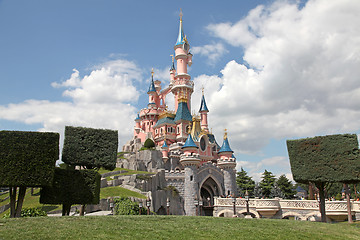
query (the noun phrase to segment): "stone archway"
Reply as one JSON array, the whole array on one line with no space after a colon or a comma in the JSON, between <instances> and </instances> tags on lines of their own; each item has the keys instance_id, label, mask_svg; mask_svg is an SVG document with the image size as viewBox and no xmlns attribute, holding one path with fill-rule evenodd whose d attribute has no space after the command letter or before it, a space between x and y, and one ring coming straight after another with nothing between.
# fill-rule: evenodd
<instances>
[{"instance_id":1,"label":"stone archway","mask_svg":"<svg viewBox=\"0 0 360 240\"><path fill-rule=\"evenodd\" d=\"M219 196L221 192L221 188L217 182L211 177L206 178L202 183L199 189L200 191L200 195L203 202L203 208L202 215L209 216L213 216L213 212L214 198L215 196Z\"/></svg>"}]
</instances>

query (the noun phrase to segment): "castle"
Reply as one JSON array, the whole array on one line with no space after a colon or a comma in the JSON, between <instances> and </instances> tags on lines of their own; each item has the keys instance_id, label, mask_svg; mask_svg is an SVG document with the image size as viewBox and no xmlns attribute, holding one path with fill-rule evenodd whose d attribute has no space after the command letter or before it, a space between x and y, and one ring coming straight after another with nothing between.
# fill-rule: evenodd
<instances>
[{"instance_id":1,"label":"castle","mask_svg":"<svg viewBox=\"0 0 360 240\"><path fill-rule=\"evenodd\" d=\"M162 90L160 80L154 81L154 72L152 71L150 86L147 92L149 99L148 108L141 109L135 121L134 138L122 148L124 152L137 152L144 144L147 139L151 139L155 144L156 149L162 152L161 163L157 168L165 169L165 185L176 187L182 199L183 215L195 215L197 210L193 202L200 201L200 205L212 206L216 196L237 194L235 175L236 160L230 147L225 128L224 140L220 148L213 134L209 132L208 121L208 111L203 90L199 111L199 115L191 115L191 98L194 88L194 83L187 71L187 67L192 65L192 56L189 43L183 30L182 14L180 12L180 24L178 37L174 47L175 53L170 71L170 84ZM167 110L166 97L170 92L175 96L175 111ZM174 58L177 62L175 67Z\"/></svg>"}]
</instances>

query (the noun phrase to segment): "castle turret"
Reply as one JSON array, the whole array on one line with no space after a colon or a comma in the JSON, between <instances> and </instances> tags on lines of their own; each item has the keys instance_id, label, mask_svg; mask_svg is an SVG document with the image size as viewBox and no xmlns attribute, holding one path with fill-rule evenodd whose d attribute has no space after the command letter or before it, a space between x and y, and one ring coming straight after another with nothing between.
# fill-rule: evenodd
<instances>
[{"instance_id":1,"label":"castle turret","mask_svg":"<svg viewBox=\"0 0 360 240\"><path fill-rule=\"evenodd\" d=\"M154 71L152 69L151 75L152 73L152 76L149 88L147 92L147 93L149 96L149 105L152 104L150 105L154 105L156 104L157 94L156 89L153 78Z\"/></svg>"},{"instance_id":2,"label":"castle turret","mask_svg":"<svg viewBox=\"0 0 360 240\"><path fill-rule=\"evenodd\" d=\"M207 114L209 111L207 107L204 95L204 91L202 89L202 95L201 104L199 112L201 116L201 129L207 131L209 130L208 127Z\"/></svg>"},{"instance_id":3,"label":"castle turret","mask_svg":"<svg viewBox=\"0 0 360 240\"><path fill-rule=\"evenodd\" d=\"M164 161L165 163L168 159L168 152L169 148L166 142L166 138L165 137L164 142L161 148L163 157L162 158Z\"/></svg>"},{"instance_id":4,"label":"castle turret","mask_svg":"<svg viewBox=\"0 0 360 240\"><path fill-rule=\"evenodd\" d=\"M235 169L236 165L236 160L233 156L233 152L231 149L228 141L226 129L225 128L224 139L224 140L222 145L218 153L220 158L218 160L218 167L222 169L223 170L224 178L224 186L225 194L228 195L230 194L237 195L237 191L235 179L236 179L236 173Z\"/></svg>"},{"instance_id":5,"label":"castle turret","mask_svg":"<svg viewBox=\"0 0 360 240\"><path fill-rule=\"evenodd\" d=\"M184 206L185 214L192 216L196 215L196 207L194 204L194 200L198 198L199 189L198 188L197 177L198 167L200 164L200 157L198 153L198 147L193 140L190 133L182 149L185 153L181 155L180 162L184 167L185 172L184 187Z\"/></svg>"},{"instance_id":6,"label":"castle turret","mask_svg":"<svg viewBox=\"0 0 360 240\"><path fill-rule=\"evenodd\" d=\"M187 65L191 66L192 62L192 54L188 51L190 50L190 46L186 37L183 30L182 13L180 13L180 21L179 32L178 36L177 41L174 47L175 53L175 59L177 63L177 73L175 76L173 81L171 81L172 87L171 91L174 95L175 99L175 111L177 111L178 101L181 94L185 94L186 96L188 108L191 112L191 95L193 91L193 83L190 76L187 71Z\"/></svg>"}]
</instances>

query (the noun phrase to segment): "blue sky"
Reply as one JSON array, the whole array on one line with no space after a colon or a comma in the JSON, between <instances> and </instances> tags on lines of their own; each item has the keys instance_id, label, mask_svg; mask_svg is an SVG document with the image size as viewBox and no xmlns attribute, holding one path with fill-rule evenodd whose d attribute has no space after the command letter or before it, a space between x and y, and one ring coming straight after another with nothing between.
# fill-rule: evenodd
<instances>
[{"instance_id":1,"label":"blue sky","mask_svg":"<svg viewBox=\"0 0 360 240\"><path fill-rule=\"evenodd\" d=\"M277 175L284 174L291 177L285 140L337 133L359 133L360 125L360 67L360 4L357 0L334 1L317 0L301 1L258 1L250 0L221 2L217 1L177 1L80 1L34 1L0 0L0 130L34 130L63 132L65 125L118 129L121 145L130 139L135 115L146 103L151 68L155 69L155 78L163 81L163 86L168 83L168 74L179 25L179 9L182 8L184 28L194 55L193 64L189 71L195 83L193 98L193 109L198 109L200 103L201 87L205 87L205 94L209 110L209 124L220 143L224 128L229 129L229 138L231 146L236 153L238 168L242 167L258 181L265 168ZM172 108L172 99L168 96L168 106Z\"/></svg>"}]
</instances>

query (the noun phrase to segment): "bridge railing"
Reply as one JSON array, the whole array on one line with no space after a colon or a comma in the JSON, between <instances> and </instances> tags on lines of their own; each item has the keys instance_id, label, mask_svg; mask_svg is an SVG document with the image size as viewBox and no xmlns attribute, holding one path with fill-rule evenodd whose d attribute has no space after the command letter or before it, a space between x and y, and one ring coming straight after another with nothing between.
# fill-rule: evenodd
<instances>
[{"instance_id":1,"label":"bridge railing","mask_svg":"<svg viewBox=\"0 0 360 240\"><path fill-rule=\"evenodd\" d=\"M249 199L249 207L259 209L294 209L319 210L319 202L316 200L295 200L273 199ZM326 201L325 204L326 211L347 211L347 205L346 201ZM232 198L214 198L214 206L233 206ZM351 200L351 211L360 211L360 202ZM243 198L236 198L236 206L241 207L246 207L246 200Z\"/></svg>"}]
</instances>

